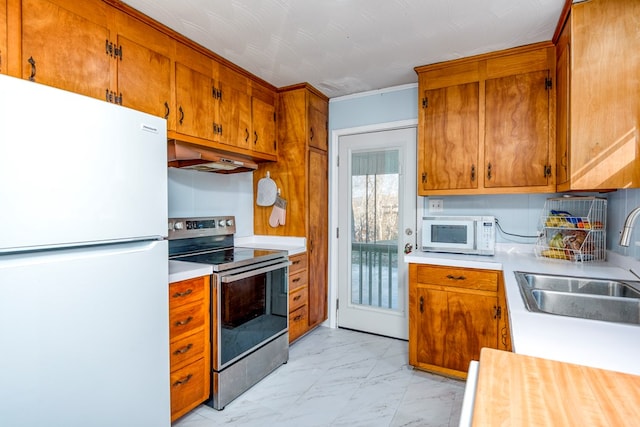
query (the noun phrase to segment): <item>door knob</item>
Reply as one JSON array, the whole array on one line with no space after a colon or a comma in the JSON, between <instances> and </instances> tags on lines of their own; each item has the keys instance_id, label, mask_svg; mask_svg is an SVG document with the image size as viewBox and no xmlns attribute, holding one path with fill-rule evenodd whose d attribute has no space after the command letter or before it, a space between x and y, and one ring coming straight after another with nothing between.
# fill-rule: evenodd
<instances>
[{"instance_id":1,"label":"door knob","mask_svg":"<svg viewBox=\"0 0 640 427\"><path fill-rule=\"evenodd\" d=\"M414 233L413 232L411 228L407 228L405 231L405 234L409 236L410 236Z\"/></svg>"}]
</instances>

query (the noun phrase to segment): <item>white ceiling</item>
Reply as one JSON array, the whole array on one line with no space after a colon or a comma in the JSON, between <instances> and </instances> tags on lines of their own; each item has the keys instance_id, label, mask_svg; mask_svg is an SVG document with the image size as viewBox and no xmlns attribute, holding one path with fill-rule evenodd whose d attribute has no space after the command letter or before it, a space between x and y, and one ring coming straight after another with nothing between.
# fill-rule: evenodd
<instances>
[{"instance_id":1,"label":"white ceiling","mask_svg":"<svg viewBox=\"0 0 640 427\"><path fill-rule=\"evenodd\" d=\"M308 82L331 98L361 92L418 82L413 67L552 39L565 0L181 0L123 0L129 5L277 87L303 82Z\"/></svg>"}]
</instances>

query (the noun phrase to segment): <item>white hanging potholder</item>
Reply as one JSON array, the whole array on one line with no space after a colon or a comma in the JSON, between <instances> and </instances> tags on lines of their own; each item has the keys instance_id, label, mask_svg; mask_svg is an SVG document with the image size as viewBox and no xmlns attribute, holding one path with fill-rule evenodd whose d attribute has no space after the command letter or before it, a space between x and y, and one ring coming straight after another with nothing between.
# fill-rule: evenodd
<instances>
[{"instance_id":1,"label":"white hanging potholder","mask_svg":"<svg viewBox=\"0 0 640 427\"><path fill-rule=\"evenodd\" d=\"M275 203L277 195L277 188L276 183L270 178L270 174L271 173L267 172L266 177L259 180L257 188L257 202L256 202L258 206L271 206Z\"/></svg>"}]
</instances>

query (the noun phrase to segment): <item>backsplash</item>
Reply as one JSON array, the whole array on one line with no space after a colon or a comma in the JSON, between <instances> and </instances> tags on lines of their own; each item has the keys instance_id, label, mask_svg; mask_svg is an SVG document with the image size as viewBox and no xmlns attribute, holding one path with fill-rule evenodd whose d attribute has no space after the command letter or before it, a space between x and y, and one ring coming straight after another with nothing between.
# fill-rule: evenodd
<instances>
[{"instance_id":1,"label":"backsplash","mask_svg":"<svg viewBox=\"0 0 640 427\"><path fill-rule=\"evenodd\" d=\"M236 237L253 236L253 172L229 174L208 173L185 169L168 168L168 209L169 217L185 217L234 215L236 219Z\"/></svg>"},{"instance_id":2,"label":"backsplash","mask_svg":"<svg viewBox=\"0 0 640 427\"><path fill-rule=\"evenodd\" d=\"M444 210L433 215L491 215L495 216L504 232L528 236L536 236L539 218L547 198L563 196L560 194L512 194L510 195L453 196L432 197L443 200ZM607 198L607 241L606 246L608 250L640 260L640 246L635 245L640 239L640 221L635 225L632 235L630 247L626 248L618 245L619 235L627 215L631 210L640 205L640 189L631 189L605 193L575 193L576 196L586 195ZM496 242L535 243L536 238L524 238L507 235L499 229L496 235ZM424 197L424 215L430 215L428 211L429 197Z\"/></svg>"}]
</instances>

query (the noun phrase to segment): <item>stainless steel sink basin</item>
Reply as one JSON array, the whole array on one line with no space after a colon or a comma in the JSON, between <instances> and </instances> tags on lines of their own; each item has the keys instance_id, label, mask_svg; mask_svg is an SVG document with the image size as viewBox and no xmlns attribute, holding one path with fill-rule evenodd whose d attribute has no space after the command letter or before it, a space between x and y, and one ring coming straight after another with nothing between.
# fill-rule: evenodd
<instances>
[{"instance_id":1,"label":"stainless steel sink basin","mask_svg":"<svg viewBox=\"0 0 640 427\"><path fill-rule=\"evenodd\" d=\"M640 325L640 282L630 281L620 281L604 279L516 272L516 277L523 299L528 310L566 316L605 321L626 323Z\"/></svg>"}]
</instances>

